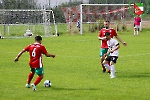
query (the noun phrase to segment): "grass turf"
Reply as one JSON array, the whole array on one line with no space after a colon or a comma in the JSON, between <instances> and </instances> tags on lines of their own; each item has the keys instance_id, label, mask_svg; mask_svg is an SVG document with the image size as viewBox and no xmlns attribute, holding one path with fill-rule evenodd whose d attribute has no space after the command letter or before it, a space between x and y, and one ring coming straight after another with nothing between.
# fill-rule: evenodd
<instances>
[{"instance_id":1,"label":"grass turf","mask_svg":"<svg viewBox=\"0 0 150 100\"><path fill-rule=\"evenodd\" d=\"M42 100L46 99L53 100L149 100L150 98L149 94L150 88L149 84L150 78L149 61L150 57L149 46L150 48L149 39L149 30L143 30L139 36L133 36L133 32L118 32L119 36L125 41L126 41L129 46L125 47L121 44L120 52L120 56L115 66L117 71L115 79L110 79L109 75L105 73L102 73L100 64L99 63L99 52L100 42L97 38L97 33L86 34L80 35L64 35L57 37L43 37L43 45L45 45L49 53L55 53L57 58L47 58L43 56L44 67L45 71L44 78L41 83L37 87L37 91L33 92L31 88L25 88L26 81L29 70L28 62L29 58L28 53L23 54L18 63L14 63L13 61L17 54L26 46L34 41L34 37L28 38L20 38L14 39L10 38L2 39L0 41L1 46L0 61L1 66L0 75L1 76L0 83L0 92L1 90L0 99L3 100ZM46 89L43 85L43 82L47 79L52 82L52 87ZM34 77L33 82L36 77Z\"/></svg>"}]
</instances>

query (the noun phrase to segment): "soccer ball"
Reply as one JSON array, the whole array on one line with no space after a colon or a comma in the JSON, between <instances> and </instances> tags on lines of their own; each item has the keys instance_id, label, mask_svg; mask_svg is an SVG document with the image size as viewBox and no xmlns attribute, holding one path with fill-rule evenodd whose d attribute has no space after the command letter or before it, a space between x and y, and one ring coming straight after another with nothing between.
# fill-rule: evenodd
<instances>
[{"instance_id":1,"label":"soccer ball","mask_svg":"<svg viewBox=\"0 0 150 100\"><path fill-rule=\"evenodd\" d=\"M46 80L45 82L44 80L44 87L51 87L52 84L51 84L50 80Z\"/></svg>"}]
</instances>

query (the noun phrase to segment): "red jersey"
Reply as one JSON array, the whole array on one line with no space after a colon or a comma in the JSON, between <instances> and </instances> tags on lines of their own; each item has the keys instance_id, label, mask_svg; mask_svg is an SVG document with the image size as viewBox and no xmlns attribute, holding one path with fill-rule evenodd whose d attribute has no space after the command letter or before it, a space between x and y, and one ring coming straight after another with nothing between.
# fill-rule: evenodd
<instances>
[{"instance_id":1,"label":"red jersey","mask_svg":"<svg viewBox=\"0 0 150 100\"><path fill-rule=\"evenodd\" d=\"M29 52L30 58L29 64L31 68L39 68L43 67L42 58L42 54L46 54L47 52L46 48L41 44L39 43L34 43L30 45L25 48L24 49Z\"/></svg>"},{"instance_id":2,"label":"red jersey","mask_svg":"<svg viewBox=\"0 0 150 100\"><path fill-rule=\"evenodd\" d=\"M113 38L113 36L117 36L117 35L116 31L112 28L108 29L104 28L102 28L99 33L98 36L101 37L105 37L105 33L107 32L111 32L110 33L111 38ZM102 40L101 44L101 48L108 48L107 41L108 40Z\"/></svg>"}]
</instances>

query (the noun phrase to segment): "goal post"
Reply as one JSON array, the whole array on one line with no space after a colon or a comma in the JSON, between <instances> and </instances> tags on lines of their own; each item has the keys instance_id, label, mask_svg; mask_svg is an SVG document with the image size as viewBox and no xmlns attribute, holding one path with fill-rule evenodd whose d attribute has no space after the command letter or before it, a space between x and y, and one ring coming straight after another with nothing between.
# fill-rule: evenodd
<instances>
[{"instance_id":1,"label":"goal post","mask_svg":"<svg viewBox=\"0 0 150 100\"><path fill-rule=\"evenodd\" d=\"M12 36L23 36L25 34L32 33L36 35L43 35L48 36L53 35L57 35L57 27L55 17L53 10L39 9L0 9L0 31L1 29L0 33L4 35L9 37Z\"/></svg>"},{"instance_id":2,"label":"goal post","mask_svg":"<svg viewBox=\"0 0 150 100\"><path fill-rule=\"evenodd\" d=\"M81 27L80 32L80 34L83 34L83 28L84 30L83 23L97 23L96 20L103 19L104 20L109 20L113 19L111 20L115 21L113 20L117 20L121 19L119 20L124 21L124 18L130 17L132 16L130 12L129 14L129 10L134 8L133 7L134 4L129 4L131 5L127 4L81 4L80 7L80 24L81 22L80 26L81 24L80 29ZM84 15L88 15L86 16L93 15L91 14L96 15L93 17L95 17L95 22L91 22L93 21L94 21L94 20L89 20L85 22L83 20ZM119 16L119 18L115 18L117 16ZM96 16L99 16L97 19L96 18ZM97 12L95 8L97 7ZM89 11L92 10L94 11ZM113 18L110 17L115 17ZM120 17L119 15L120 13ZM85 8L86 7L88 8ZM98 8L99 7L101 8ZM131 16L128 16L129 15Z\"/></svg>"},{"instance_id":3,"label":"goal post","mask_svg":"<svg viewBox=\"0 0 150 100\"><path fill-rule=\"evenodd\" d=\"M44 10L46 9L42 10L43 12L43 19L44 31L46 37L48 34L49 34L57 36L57 27L55 17L53 10ZM51 27L52 22L54 27L53 28L55 32L56 33L52 33L52 25ZM52 19L51 17L52 15ZM51 21L52 20L54 21Z\"/></svg>"},{"instance_id":4,"label":"goal post","mask_svg":"<svg viewBox=\"0 0 150 100\"><path fill-rule=\"evenodd\" d=\"M93 32L97 31L101 28L103 27L103 23L105 20L109 20L112 24L111 25L116 28L116 30L123 28L122 29L122 30L125 29L125 24L127 23L126 19L128 20L128 24L130 21L130 25L132 24L131 28L132 27L133 27L134 8L133 7L134 4L79 4L81 5L70 7L62 7L62 11L64 12L64 17L65 15L66 22L69 28L68 29L69 33L77 33L76 32L76 31L81 34L89 32ZM80 23L80 27L77 27L76 24L76 23ZM81 28L78 31L77 28ZM130 28L129 24L128 27ZM74 31L75 29L75 32Z\"/></svg>"}]
</instances>

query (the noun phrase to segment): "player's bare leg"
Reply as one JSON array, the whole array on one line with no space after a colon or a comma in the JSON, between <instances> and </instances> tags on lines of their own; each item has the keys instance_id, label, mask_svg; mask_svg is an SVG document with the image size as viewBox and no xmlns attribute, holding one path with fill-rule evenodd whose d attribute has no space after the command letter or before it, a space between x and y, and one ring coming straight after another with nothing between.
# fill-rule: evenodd
<instances>
[{"instance_id":1,"label":"player's bare leg","mask_svg":"<svg viewBox=\"0 0 150 100\"><path fill-rule=\"evenodd\" d=\"M106 70L105 65L104 67L103 62L105 58L103 55L101 58L101 62L102 70L104 73Z\"/></svg>"}]
</instances>

